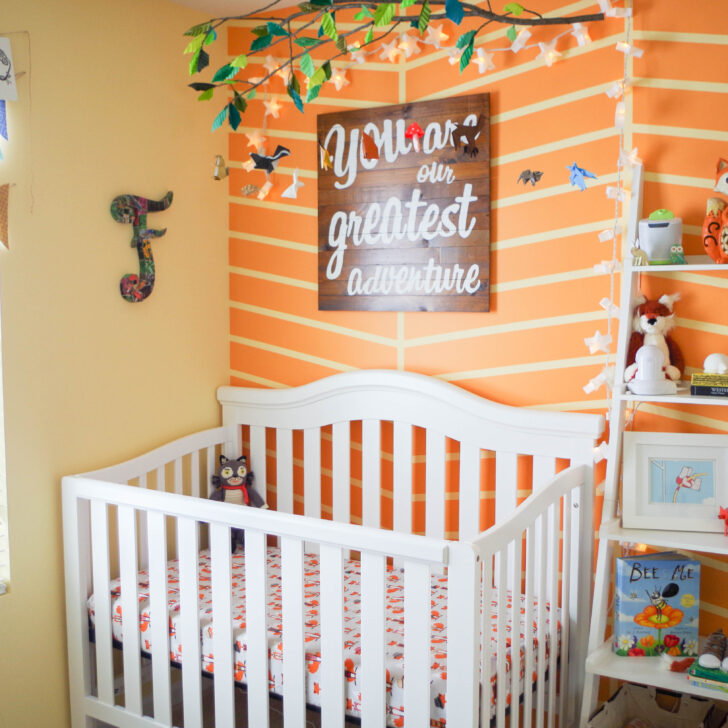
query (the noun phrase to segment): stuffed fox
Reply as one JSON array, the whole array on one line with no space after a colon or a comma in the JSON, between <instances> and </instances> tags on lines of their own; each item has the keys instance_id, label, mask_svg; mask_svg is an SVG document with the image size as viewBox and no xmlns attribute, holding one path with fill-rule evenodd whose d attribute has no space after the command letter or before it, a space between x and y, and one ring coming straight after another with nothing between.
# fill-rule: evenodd
<instances>
[{"instance_id":1,"label":"stuffed fox","mask_svg":"<svg viewBox=\"0 0 728 728\"><path fill-rule=\"evenodd\" d=\"M702 229L703 243L707 254L717 263L728 263L728 206L725 200L717 197L710 197L707 202L707 208ZM728 160L721 158L717 161L716 174L716 181L713 190L728 195Z\"/></svg>"}]
</instances>

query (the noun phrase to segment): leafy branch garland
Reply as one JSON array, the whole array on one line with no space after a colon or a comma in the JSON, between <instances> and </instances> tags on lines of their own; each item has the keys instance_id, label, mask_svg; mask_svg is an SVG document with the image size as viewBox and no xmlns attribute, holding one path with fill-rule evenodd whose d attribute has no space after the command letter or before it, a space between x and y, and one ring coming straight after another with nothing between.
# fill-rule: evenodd
<instances>
[{"instance_id":1,"label":"leafy branch garland","mask_svg":"<svg viewBox=\"0 0 728 728\"><path fill-rule=\"evenodd\" d=\"M200 93L198 100L211 100L217 87L232 90L233 96L213 120L212 130L227 122L233 130L237 129L246 110L248 101L255 98L257 88L282 71L287 72L287 91L296 107L303 113L304 105L319 96L322 85L332 77L331 61L352 52L381 41L405 23L424 34L431 21L446 19L459 26L465 18L483 19L479 26L460 35L455 46L460 50L460 71L467 67L473 55L475 40L482 29L492 23L508 25L506 35L511 42L517 37L516 26L564 25L604 20L604 13L598 13L564 17L546 17L515 2L508 2L500 13L494 11L490 0L482 8L466 0L403 0L399 3L343 0L313 0L301 3L285 17L262 14L279 4L281 0L274 1L249 14L214 18L190 28L185 34L192 37L184 52L192 55L189 65L190 75L194 75L209 66L210 59L205 47L216 41L218 28L231 21L251 19L262 22L251 30L256 37L252 42L248 54L241 54L216 70L210 82L193 82L189 86ZM239 71L247 66L249 54L273 48L286 43L287 59L265 76L249 80L235 79ZM336 12L359 10L353 18L362 24L345 32L339 32L336 23ZM309 52L331 44L330 56L317 67ZM304 99L301 94L301 87L294 68L295 62L306 77L308 88ZM364 32L363 42L349 46L351 36ZM419 14L406 15L405 9L419 6ZM317 31L315 37L305 34L310 29ZM294 22L300 23L299 28L292 28ZM380 29L381 33L375 37L375 31Z\"/></svg>"}]
</instances>

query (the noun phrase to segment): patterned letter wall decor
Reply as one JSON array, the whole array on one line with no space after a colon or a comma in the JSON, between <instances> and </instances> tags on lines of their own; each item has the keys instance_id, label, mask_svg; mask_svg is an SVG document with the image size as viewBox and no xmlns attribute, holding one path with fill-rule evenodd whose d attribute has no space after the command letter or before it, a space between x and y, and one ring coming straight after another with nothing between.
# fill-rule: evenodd
<instances>
[{"instance_id":1,"label":"patterned letter wall decor","mask_svg":"<svg viewBox=\"0 0 728 728\"><path fill-rule=\"evenodd\" d=\"M489 311L489 229L490 225L489 154L489 94L479 94L448 99L318 115L319 163L318 188L319 287L319 310L435 311Z\"/></svg>"}]
</instances>

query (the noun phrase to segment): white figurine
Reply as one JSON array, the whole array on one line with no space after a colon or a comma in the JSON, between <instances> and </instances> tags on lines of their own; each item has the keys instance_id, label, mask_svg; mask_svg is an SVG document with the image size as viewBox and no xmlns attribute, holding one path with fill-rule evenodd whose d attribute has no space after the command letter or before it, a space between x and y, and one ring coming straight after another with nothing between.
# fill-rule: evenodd
<instances>
[{"instance_id":1,"label":"white figurine","mask_svg":"<svg viewBox=\"0 0 728 728\"><path fill-rule=\"evenodd\" d=\"M666 377L664 369L665 359L663 351L656 345L648 344L639 348L635 356L635 361L637 368L633 378L627 384L627 388L633 393L643 395L652 395L675 394L678 386L671 380Z\"/></svg>"},{"instance_id":2,"label":"white figurine","mask_svg":"<svg viewBox=\"0 0 728 728\"><path fill-rule=\"evenodd\" d=\"M728 373L728 356L721 353L712 353L706 357L703 366L704 373L715 374L724 374Z\"/></svg>"}]
</instances>

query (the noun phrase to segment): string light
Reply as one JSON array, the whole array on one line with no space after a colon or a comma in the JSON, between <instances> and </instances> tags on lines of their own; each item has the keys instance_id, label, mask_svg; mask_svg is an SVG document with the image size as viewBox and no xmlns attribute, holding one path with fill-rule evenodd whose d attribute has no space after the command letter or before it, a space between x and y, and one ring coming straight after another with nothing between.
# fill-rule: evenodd
<instances>
[{"instance_id":1,"label":"string light","mask_svg":"<svg viewBox=\"0 0 728 728\"><path fill-rule=\"evenodd\" d=\"M470 62L478 66L479 74L482 74L489 70L495 69L495 65L492 60L494 54L486 52L482 47L477 49L475 54L472 58Z\"/></svg>"},{"instance_id":2,"label":"string light","mask_svg":"<svg viewBox=\"0 0 728 728\"><path fill-rule=\"evenodd\" d=\"M349 49L351 56L352 61L360 64L365 63L366 59L366 54L361 50L360 41L355 41L353 45Z\"/></svg>"},{"instance_id":3,"label":"string light","mask_svg":"<svg viewBox=\"0 0 728 728\"><path fill-rule=\"evenodd\" d=\"M263 68L265 68L269 75L276 71L279 67L278 61L271 55L267 55L263 64Z\"/></svg>"},{"instance_id":4,"label":"string light","mask_svg":"<svg viewBox=\"0 0 728 728\"><path fill-rule=\"evenodd\" d=\"M612 341L612 337L610 334L602 335L598 329L592 337L588 337L584 339L585 345L589 347L589 351L592 355L602 350L605 353L609 353L609 348L608 348Z\"/></svg>"},{"instance_id":5,"label":"string light","mask_svg":"<svg viewBox=\"0 0 728 728\"><path fill-rule=\"evenodd\" d=\"M379 55L380 59L389 61L393 63L397 60L400 53L399 49L397 47L397 40L396 38L386 44L382 43L380 46L381 52Z\"/></svg>"},{"instance_id":6,"label":"string light","mask_svg":"<svg viewBox=\"0 0 728 728\"><path fill-rule=\"evenodd\" d=\"M253 147L256 151L260 150L266 140L266 136L263 136L261 132L257 130L253 130L252 132L246 132L246 136L248 139L248 146Z\"/></svg>"},{"instance_id":7,"label":"string light","mask_svg":"<svg viewBox=\"0 0 728 728\"><path fill-rule=\"evenodd\" d=\"M539 42L540 53L537 57L537 59L542 57L547 67L550 67L553 63L557 61L562 54L556 50L556 45L557 39L553 39L550 43L545 43Z\"/></svg>"},{"instance_id":8,"label":"string light","mask_svg":"<svg viewBox=\"0 0 728 728\"><path fill-rule=\"evenodd\" d=\"M641 58L644 52L643 50L635 47L625 41L618 41L616 44L616 50L620 51L626 55L632 55L638 58Z\"/></svg>"},{"instance_id":9,"label":"string light","mask_svg":"<svg viewBox=\"0 0 728 728\"><path fill-rule=\"evenodd\" d=\"M407 33L403 33L400 37L398 47L404 54L406 59L408 59L414 54L419 54L421 51L418 41L415 37L411 36Z\"/></svg>"},{"instance_id":10,"label":"string light","mask_svg":"<svg viewBox=\"0 0 728 728\"><path fill-rule=\"evenodd\" d=\"M459 49L455 47L448 48L448 54L449 56L448 61L450 65L455 65L459 63L460 56L461 56L464 49Z\"/></svg>"},{"instance_id":11,"label":"string light","mask_svg":"<svg viewBox=\"0 0 728 728\"><path fill-rule=\"evenodd\" d=\"M269 179L260 189L257 196L258 200L264 200L267 196L273 185Z\"/></svg>"},{"instance_id":12,"label":"string light","mask_svg":"<svg viewBox=\"0 0 728 728\"><path fill-rule=\"evenodd\" d=\"M585 26L580 23L576 23L572 25L572 29L571 33L575 38L577 40L578 46L583 47L590 43L591 41L588 31Z\"/></svg>"},{"instance_id":13,"label":"string light","mask_svg":"<svg viewBox=\"0 0 728 728\"><path fill-rule=\"evenodd\" d=\"M525 47L528 40L532 34L527 28L523 28L517 35L516 39L512 43L510 48L512 52L517 53Z\"/></svg>"},{"instance_id":14,"label":"string light","mask_svg":"<svg viewBox=\"0 0 728 728\"><path fill-rule=\"evenodd\" d=\"M279 118L279 113L282 106L275 98L268 100L264 100L264 105L265 109L264 116L272 115L275 119Z\"/></svg>"},{"instance_id":15,"label":"string light","mask_svg":"<svg viewBox=\"0 0 728 728\"><path fill-rule=\"evenodd\" d=\"M346 71L338 69L333 72L329 82L334 84L338 92L345 86L349 85L351 83L346 76Z\"/></svg>"},{"instance_id":16,"label":"string light","mask_svg":"<svg viewBox=\"0 0 728 728\"><path fill-rule=\"evenodd\" d=\"M441 44L449 39L449 35L448 35L442 31L442 25L436 26L429 25L427 29L427 38L423 40L423 43L434 46L438 51L441 47Z\"/></svg>"}]
</instances>

